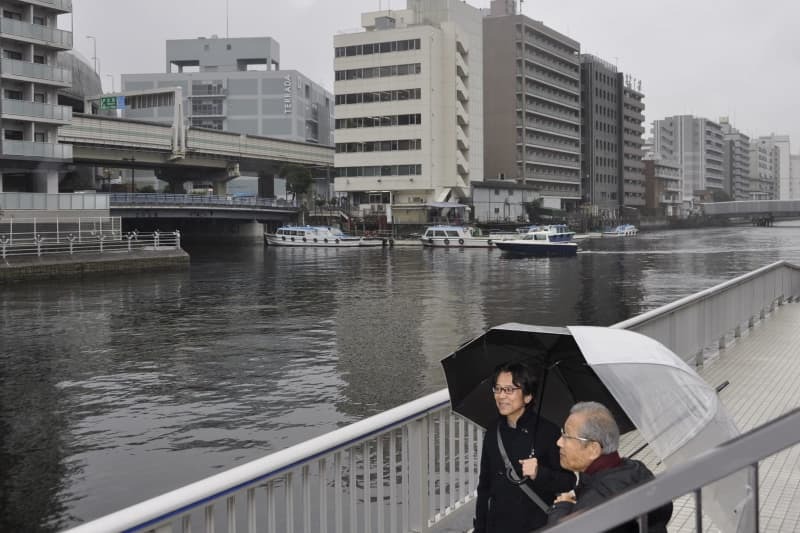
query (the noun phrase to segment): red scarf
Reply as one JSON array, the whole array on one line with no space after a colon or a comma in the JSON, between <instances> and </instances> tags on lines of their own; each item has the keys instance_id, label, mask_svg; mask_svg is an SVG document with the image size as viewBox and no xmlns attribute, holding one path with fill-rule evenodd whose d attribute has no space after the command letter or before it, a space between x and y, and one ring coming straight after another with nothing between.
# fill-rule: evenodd
<instances>
[{"instance_id":1,"label":"red scarf","mask_svg":"<svg viewBox=\"0 0 800 533\"><path fill-rule=\"evenodd\" d=\"M622 461L617 451L608 454L602 455L595 460L586 468L585 473L588 474L592 474L619 466Z\"/></svg>"}]
</instances>

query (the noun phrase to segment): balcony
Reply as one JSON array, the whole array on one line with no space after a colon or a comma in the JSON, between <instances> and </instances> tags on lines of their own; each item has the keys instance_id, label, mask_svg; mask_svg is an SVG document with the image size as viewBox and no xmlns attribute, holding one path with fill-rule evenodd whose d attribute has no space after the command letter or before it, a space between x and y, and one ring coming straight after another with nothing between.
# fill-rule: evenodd
<instances>
[{"instance_id":1,"label":"balcony","mask_svg":"<svg viewBox=\"0 0 800 533\"><path fill-rule=\"evenodd\" d=\"M456 95L459 101L463 103L469 101L469 92L461 78L457 77L455 82L456 90Z\"/></svg>"},{"instance_id":2,"label":"balcony","mask_svg":"<svg viewBox=\"0 0 800 533\"><path fill-rule=\"evenodd\" d=\"M554 106L546 106L541 104L531 103L526 103L526 111L531 112L550 119L566 122L580 127L580 118L572 114L560 110Z\"/></svg>"},{"instance_id":3,"label":"balcony","mask_svg":"<svg viewBox=\"0 0 800 533\"><path fill-rule=\"evenodd\" d=\"M27 3L51 9L58 12L59 14L72 13L72 0L28 0Z\"/></svg>"},{"instance_id":4,"label":"balcony","mask_svg":"<svg viewBox=\"0 0 800 533\"><path fill-rule=\"evenodd\" d=\"M579 128L569 128L557 126L556 125L543 123L535 120L527 120L525 127L528 129L559 135L572 139L578 139L580 135Z\"/></svg>"},{"instance_id":5,"label":"balcony","mask_svg":"<svg viewBox=\"0 0 800 533\"><path fill-rule=\"evenodd\" d=\"M459 150L465 151L469 151L469 140L461 127L456 127L456 136L457 146Z\"/></svg>"},{"instance_id":6,"label":"balcony","mask_svg":"<svg viewBox=\"0 0 800 533\"><path fill-rule=\"evenodd\" d=\"M73 145L10 140L2 140L0 147L0 152L3 156L20 157L43 159L49 159L68 162L72 160L73 154Z\"/></svg>"},{"instance_id":7,"label":"balcony","mask_svg":"<svg viewBox=\"0 0 800 533\"><path fill-rule=\"evenodd\" d=\"M455 104L456 112L456 116L458 123L462 126L467 126L469 123L469 115L461 103L457 101Z\"/></svg>"},{"instance_id":8,"label":"balcony","mask_svg":"<svg viewBox=\"0 0 800 533\"><path fill-rule=\"evenodd\" d=\"M469 75L469 69L466 63L461 55L456 54L456 67L458 76L466 79Z\"/></svg>"},{"instance_id":9,"label":"balcony","mask_svg":"<svg viewBox=\"0 0 800 533\"><path fill-rule=\"evenodd\" d=\"M73 37L71 32L56 29L41 25L28 23L12 19L4 18L0 18L0 37L14 40L18 40L50 47L66 51L72 49Z\"/></svg>"},{"instance_id":10,"label":"balcony","mask_svg":"<svg viewBox=\"0 0 800 533\"><path fill-rule=\"evenodd\" d=\"M459 175L465 176L469 174L469 164L465 157L459 152L456 152L456 159L457 171Z\"/></svg>"},{"instance_id":11,"label":"balcony","mask_svg":"<svg viewBox=\"0 0 800 533\"><path fill-rule=\"evenodd\" d=\"M72 73L70 70L53 67L47 65L17 60L3 59L0 62L0 75L2 78L35 83L54 85L62 87L70 87L72 83Z\"/></svg>"},{"instance_id":12,"label":"balcony","mask_svg":"<svg viewBox=\"0 0 800 533\"><path fill-rule=\"evenodd\" d=\"M567 142L560 142L527 136L525 139L524 144L532 148L545 148L571 154L576 154L580 153L580 145L576 142L569 143ZM520 138L518 138L518 143L522 142Z\"/></svg>"},{"instance_id":13,"label":"balcony","mask_svg":"<svg viewBox=\"0 0 800 533\"><path fill-rule=\"evenodd\" d=\"M71 122L72 116L72 108L67 106L52 105L43 103L9 99L3 99L0 105L0 115L3 119L20 120L28 120L61 124L67 125Z\"/></svg>"},{"instance_id":14,"label":"balcony","mask_svg":"<svg viewBox=\"0 0 800 533\"><path fill-rule=\"evenodd\" d=\"M531 56L531 54L524 56L525 61L548 69L565 76L579 80L580 76L580 71L577 65L568 65L564 62L551 59L545 54L534 52ZM536 46L529 43L526 43L526 46Z\"/></svg>"},{"instance_id":15,"label":"balcony","mask_svg":"<svg viewBox=\"0 0 800 533\"><path fill-rule=\"evenodd\" d=\"M544 75L543 73L537 72L533 69L525 68L525 77L533 80L539 83L551 86L573 94L578 94L580 91L577 79L574 85L562 81L554 77Z\"/></svg>"}]
</instances>

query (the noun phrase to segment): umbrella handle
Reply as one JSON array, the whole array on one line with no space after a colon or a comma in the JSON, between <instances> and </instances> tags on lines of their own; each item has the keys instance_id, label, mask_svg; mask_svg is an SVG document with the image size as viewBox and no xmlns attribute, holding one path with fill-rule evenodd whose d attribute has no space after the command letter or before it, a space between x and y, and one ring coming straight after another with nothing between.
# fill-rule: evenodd
<instances>
[{"instance_id":1,"label":"umbrella handle","mask_svg":"<svg viewBox=\"0 0 800 533\"><path fill-rule=\"evenodd\" d=\"M524 476L520 478L517 477L516 471L512 470L514 469L510 467L506 469L505 476L509 482L515 485L520 485L529 480L529 476Z\"/></svg>"}]
</instances>

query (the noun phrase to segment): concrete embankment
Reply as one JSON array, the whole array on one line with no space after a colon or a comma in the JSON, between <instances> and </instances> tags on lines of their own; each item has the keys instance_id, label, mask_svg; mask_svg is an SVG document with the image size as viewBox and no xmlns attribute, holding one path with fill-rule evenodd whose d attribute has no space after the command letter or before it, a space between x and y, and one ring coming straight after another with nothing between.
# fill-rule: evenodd
<instances>
[{"instance_id":1,"label":"concrete embankment","mask_svg":"<svg viewBox=\"0 0 800 533\"><path fill-rule=\"evenodd\" d=\"M0 283L9 283L34 279L52 279L81 277L92 274L108 274L181 269L188 268L190 258L188 253L180 249L168 249L96 254L54 255L38 257L22 256L10 256L0 264Z\"/></svg>"}]
</instances>

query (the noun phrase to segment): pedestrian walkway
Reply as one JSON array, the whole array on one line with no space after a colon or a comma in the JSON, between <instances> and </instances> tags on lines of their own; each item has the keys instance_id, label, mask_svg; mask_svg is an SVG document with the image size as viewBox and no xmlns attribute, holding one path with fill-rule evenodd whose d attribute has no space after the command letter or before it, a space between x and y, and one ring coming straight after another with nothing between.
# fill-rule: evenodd
<instances>
[{"instance_id":1,"label":"pedestrian walkway","mask_svg":"<svg viewBox=\"0 0 800 533\"><path fill-rule=\"evenodd\" d=\"M726 348L708 358L698 372L711 386L716 387L728 380L728 384L720 393L720 398L742 432L755 428L795 408L800 407L800 302L780 306ZM759 463L760 488L760 531L764 533L778 533L800 531L800 467L800 444ZM688 496L674 501L674 514L669 526L670 533L695 532L694 497ZM470 503L433 529L438 533L449 533L469 531L475 503ZM630 455L644 444L637 431L623 436L620 448L622 456ZM648 446L635 455L657 474L665 468ZM713 533L718 531L705 516L704 531Z\"/></svg>"}]
</instances>

